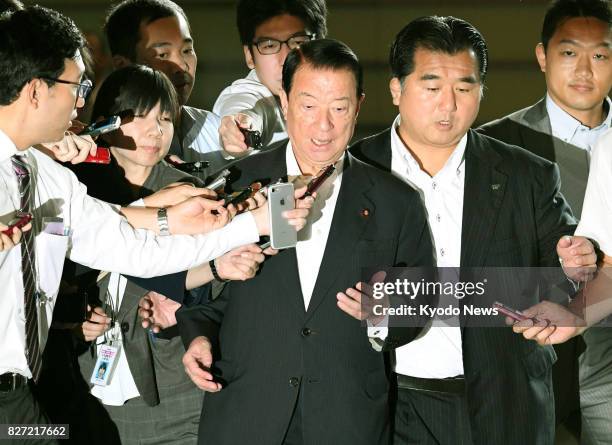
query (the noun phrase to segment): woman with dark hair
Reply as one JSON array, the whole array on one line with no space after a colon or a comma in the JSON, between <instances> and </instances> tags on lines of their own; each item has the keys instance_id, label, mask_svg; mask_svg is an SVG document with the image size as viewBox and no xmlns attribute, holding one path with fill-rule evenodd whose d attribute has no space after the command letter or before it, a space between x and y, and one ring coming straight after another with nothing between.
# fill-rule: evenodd
<instances>
[{"instance_id":1,"label":"woman with dark hair","mask_svg":"<svg viewBox=\"0 0 612 445\"><path fill-rule=\"evenodd\" d=\"M74 330L81 377L87 382L87 394L83 394L72 407L71 437L72 443L169 444L196 444L203 394L185 374L182 363L184 349L180 337L169 329L157 335L142 328L138 313L138 302L145 295L156 291L180 301L185 289L203 285L214 278L210 265L206 264L190 271L149 280L137 280L118 274L94 273L97 290L88 289L87 306L87 319ZM98 144L108 146L113 157L108 165L79 164L72 167L81 181L88 186L89 194L112 203L126 205L131 203L158 206L147 201L149 195L164 187L181 182L201 185L201 181L172 167L163 160L169 149L179 108L176 92L170 80L162 73L146 66L132 65L111 73L102 85L93 108L92 121L118 115L123 120L119 129L103 135L98 140ZM224 279L247 279L253 276L264 256L259 247L251 244L234 250L215 260L218 275ZM107 365L105 385L100 385L93 374L97 359L113 354L116 361Z\"/></svg>"}]
</instances>

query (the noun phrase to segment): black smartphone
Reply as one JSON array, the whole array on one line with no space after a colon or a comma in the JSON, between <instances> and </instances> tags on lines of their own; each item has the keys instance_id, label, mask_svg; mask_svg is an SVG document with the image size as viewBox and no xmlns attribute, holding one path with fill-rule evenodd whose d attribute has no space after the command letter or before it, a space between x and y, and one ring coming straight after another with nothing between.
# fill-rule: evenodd
<instances>
[{"instance_id":1,"label":"black smartphone","mask_svg":"<svg viewBox=\"0 0 612 445\"><path fill-rule=\"evenodd\" d=\"M262 183L256 182L243 189L230 194L224 196L225 202L224 207L228 207L231 203L235 206L245 201L254 195L258 191L262 188Z\"/></svg>"},{"instance_id":2,"label":"black smartphone","mask_svg":"<svg viewBox=\"0 0 612 445\"><path fill-rule=\"evenodd\" d=\"M239 127L241 132L244 136L246 145L254 149L260 150L263 146L261 133L255 130L251 130Z\"/></svg>"},{"instance_id":3,"label":"black smartphone","mask_svg":"<svg viewBox=\"0 0 612 445\"><path fill-rule=\"evenodd\" d=\"M188 173L196 173L203 172L211 163L207 161L198 161L194 162L182 163L174 162L166 158L165 160L169 163L175 168L181 171Z\"/></svg>"},{"instance_id":4,"label":"black smartphone","mask_svg":"<svg viewBox=\"0 0 612 445\"><path fill-rule=\"evenodd\" d=\"M92 137L96 137L103 134L116 130L120 127L121 123L121 118L118 116L112 116L108 118L98 122L93 123L88 126L79 133L80 136L84 136L88 135Z\"/></svg>"}]
</instances>

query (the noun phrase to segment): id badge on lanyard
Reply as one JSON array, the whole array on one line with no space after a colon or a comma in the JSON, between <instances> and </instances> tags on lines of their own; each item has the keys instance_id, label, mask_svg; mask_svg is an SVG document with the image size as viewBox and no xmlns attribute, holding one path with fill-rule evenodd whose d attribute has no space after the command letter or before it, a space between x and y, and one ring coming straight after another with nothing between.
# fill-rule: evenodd
<instances>
[{"instance_id":1,"label":"id badge on lanyard","mask_svg":"<svg viewBox=\"0 0 612 445\"><path fill-rule=\"evenodd\" d=\"M122 341L120 324L116 321L121 301L121 296L125 290L125 279L118 274L112 274L109 280L107 298L107 306L111 311L112 326L105 337L107 340L99 346L98 353L98 357L91 376L90 381L93 385L106 386L110 385L116 367L118 363L122 348ZM115 295L112 294L112 290L116 290Z\"/></svg>"},{"instance_id":2,"label":"id badge on lanyard","mask_svg":"<svg viewBox=\"0 0 612 445\"><path fill-rule=\"evenodd\" d=\"M121 338L117 332L116 334L116 326L112 330L111 339L108 343L100 345L98 356L90 381L93 385L106 386L110 384L122 350Z\"/></svg>"}]
</instances>

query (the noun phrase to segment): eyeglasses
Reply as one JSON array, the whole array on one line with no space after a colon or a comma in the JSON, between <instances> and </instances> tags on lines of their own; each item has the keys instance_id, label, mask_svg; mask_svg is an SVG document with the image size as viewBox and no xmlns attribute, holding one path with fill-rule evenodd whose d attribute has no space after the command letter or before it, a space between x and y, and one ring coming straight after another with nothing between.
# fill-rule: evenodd
<instances>
[{"instance_id":1,"label":"eyeglasses","mask_svg":"<svg viewBox=\"0 0 612 445\"><path fill-rule=\"evenodd\" d=\"M89 94L93 88L93 84L91 80L87 79L83 80L82 83L68 81L55 78L41 77L43 79L59 83L66 84L74 85L78 86L77 93L77 98L81 98L86 99Z\"/></svg>"},{"instance_id":2,"label":"eyeglasses","mask_svg":"<svg viewBox=\"0 0 612 445\"><path fill-rule=\"evenodd\" d=\"M282 41L270 38L266 38L253 42L258 51L261 55L270 55L279 53L283 44L287 45L289 49L294 49L299 47L300 45L315 39L317 35L313 34L304 34L290 37L289 39Z\"/></svg>"}]
</instances>

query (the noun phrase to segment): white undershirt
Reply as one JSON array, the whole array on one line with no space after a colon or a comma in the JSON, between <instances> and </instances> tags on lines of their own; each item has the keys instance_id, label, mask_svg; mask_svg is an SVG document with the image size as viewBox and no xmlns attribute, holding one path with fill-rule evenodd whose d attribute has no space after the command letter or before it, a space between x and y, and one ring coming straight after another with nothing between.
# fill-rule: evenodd
<instances>
[{"instance_id":1,"label":"white undershirt","mask_svg":"<svg viewBox=\"0 0 612 445\"><path fill-rule=\"evenodd\" d=\"M296 246L296 253L300 283L305 307L307 311L315 285L324 253L342 180L342 169L343 161L339 160L336 164L336 171L324 183L318 190L316 199L309 213L306 226L298 234L298 242ZM292 149L291 143L289 141L286 152L287 174L291 176L298 176L302 174Z\"/></svg>"},{"instance_id":2,"label":"white undershirt","mask_svg":"<svg viewBox=\"0 0 612 445\"><path fill-rule=\"evenodd\" d=\"M464 155L467 142L467 134L462 138L442 169L433 178L423 171L412 155L406 148L397 132L400 121L400 115L394 121L391 132L391 142L392 158L391 166L392 174L406 182L419 191L424 201L436 251L437 267L455 269L441 269L439 273L449 275L438 277L442 281L456 281L460 264L462 223L465 171ZM455 318L446 320L434 319L432 326L426 327L419 337L410 343L396 349L395 371L400 374L423 378L443 378L463 375L463 362L460 330L458 320ZM369 328L369 336L385 339L387 328ZM448 300L441 301L439 305L445 307L458 301L453 297Z\"/></svg>"}]
</instances>

